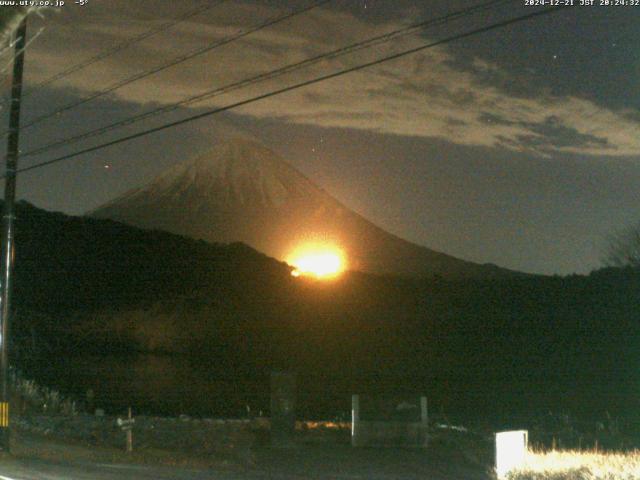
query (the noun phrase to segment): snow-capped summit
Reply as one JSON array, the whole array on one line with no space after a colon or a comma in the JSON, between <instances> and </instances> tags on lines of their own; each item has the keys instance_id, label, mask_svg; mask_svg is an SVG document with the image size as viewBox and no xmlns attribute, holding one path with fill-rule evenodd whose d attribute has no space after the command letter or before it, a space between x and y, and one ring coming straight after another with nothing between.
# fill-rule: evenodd
<instances>
[{"instance_id":1,"label":"snow-capped summit","mask_svg":"<svg viewBox=\"0 0 640 480\"><path fill-rule=\"evenodd\" d=\"M140 201L146 203L147 198L162 198L167 201L179 202L187 197L192 201L209 203L213 201L231 207L238 204L250 209L280 206L293 198L315 193L313 184L295 169L280 159L274 152L255 142L238 138L218 145L212 149L190 161L178 165L167 171L153 182L143 188L134 190L109 205L120 203L125 197L129 203Z\"/></svg>"},{"instance_id":2,"label":"snow-capped summit","mask_svg":"<svg viewBox=\"0 0 640 480\"><path fill-rule=\"evenodd\" d=\"M274 152L257 142L240 138L221 143L204 154L170 169L146 186L131 191L90 213L91 216L111 219L143 228L153 228L214 242L243 242L273 257L284 260L301 242L318 239L338 245L347 257L349 268L368 272L423 275L439 274L445 277L492 275L502 271L495 267L476 265L411 243L386 232L349 209L318 187Z\"/></svg>"}]
</instances>

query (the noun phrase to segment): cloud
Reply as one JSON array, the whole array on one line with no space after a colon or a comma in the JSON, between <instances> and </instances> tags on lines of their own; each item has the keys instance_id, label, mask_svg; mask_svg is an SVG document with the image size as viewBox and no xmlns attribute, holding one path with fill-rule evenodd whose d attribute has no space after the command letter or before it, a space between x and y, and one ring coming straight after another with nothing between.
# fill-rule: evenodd
<instances>
[{"instance_id":1,"label":"cloud","mask_svg":"<svg viewBox=\"0 0 640 480\"><path fill-rule=\"evenodd\" d=\"M464 145L494 147L551 155L558 153L623 156L640 155L639 117L631 111L613 111L584 98L559 96L527 89L526 78L516 77L485 59L477 58L464 66L446 47L438 47L242 107L240 113L260 118L276 118L295 123L369 130L393 134L437 138ZM276 26L265 29L178 66L113 92L116 99L139 104L163 105L325 52L353 42L398 28L398 23L367 23L346 12L317 9ZM194 49L277 15L279 11L246 3L227 2L221 6L177 25L168 31L139 43L59 83L59 87L75 89L81 95L89 94ZM34 64L30 78L36 82L68 67L71 59L76 62L144 31L152 24L148 12L120 0L115 0L106 8L95 4L72 25L62 23L29 52ZM196 104L190 108L217 107L422 44L427 40L420 36L411 36L319 64L299 72ZM185 8L197 3L184 2Z\"/></svg>"}]
</instances>

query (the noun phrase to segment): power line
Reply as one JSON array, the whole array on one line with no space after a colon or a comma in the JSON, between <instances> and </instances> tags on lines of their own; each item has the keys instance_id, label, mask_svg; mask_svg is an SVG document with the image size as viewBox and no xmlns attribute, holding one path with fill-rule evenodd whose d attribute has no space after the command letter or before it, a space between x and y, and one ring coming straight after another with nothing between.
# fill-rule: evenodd
<instances>
[{"instance_id":1,"label":"power line","mask_svg":"<svg viewBox=\"0 0 640 480\"><path fill-rule=\"evenodd\" d=\"M148 111L78 135L55 141L32 150L22 153L21 157L31 156L43 153L46 151L109 132L118 128L133 124L156 115L172 111L182 106L206 100L216 96L267 80L273 79L327 59L331 59L366 48L372 47L426 28L443 24L461 17L494 7L500 4L513 2L515 0L494 0L454 12L435 19L431 19L414 24L337 49L297 62L279 68L238 82L234 82L184 99L174 103Z\"/></svg>"},{"instance_id":2,"label":"power line","mask_svg":"<svg viewBox=\"0 0 640 480\"><path fill-rule=\"evenodd\" d=\"M35 118L20 127L22 129L27 129L48 119L117 90L125 86L155 74L206 53L263 29L307 12L324 4L328 3L333 0L319 0L308 6L286 14L273 17L266 21L258 25L217 41L188 53L175 58L168 62L161 65L119 81L106 88L77 101L65 105L49 113Z\"/></svg>"},{"instance_id":3,"label":"power line","mask_svg":"<svg viewBox=\"0 0 640 480\"><path fill-rule=\"evenodd\" d=\"M227 0L215 0L189 11L184 14L136 36L126 40L90 58L56 74L32 86L23 94L23 98L35 92L40 88L67 77L93 64L98 62L150 37L163 32L184 21L190 18L200 14L222 3ZM2 105L8 103L8 101L3 101Z\"/></svg>"},{"instance_id":4,"label":"power line","mask_svg":"<svg viewBox=\"0 0 640 480\"><path fill-rule=\"evenodd\" d=\"M494 23L490 25L452 36L434 42L410 49L369 62L318 77L289 86L285 87L222 107L217 108L157 127L153 128L65 155L27 167L21 168L16 172L24 172L40 168L108 147L187 123L235 108L243 106L278 95L350 73L374 66L431 48L482 33L534 18L563 10L569 7L559 6L534 12L507 20Z\"/></svg>"},{"instance_id":5,"label":"power line","mask_svg":"<svg viewBox=\"0 0 640 480\"><path fill-rule=\"evenodd\" d=\"M0 70L0 75L2 75L8 71L12 67L16 57L20 54L24 52L42 33L45 29L45 27L41 27L35 35L30 39L27 42L21 51L11 57L9 61L5 67Z\"/></svg>"}]
</instances>

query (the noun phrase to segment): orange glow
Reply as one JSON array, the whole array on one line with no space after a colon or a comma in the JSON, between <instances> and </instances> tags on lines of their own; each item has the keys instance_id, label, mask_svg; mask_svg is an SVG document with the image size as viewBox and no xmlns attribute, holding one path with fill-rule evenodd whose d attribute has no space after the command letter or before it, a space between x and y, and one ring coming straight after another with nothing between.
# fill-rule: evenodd
<instances>
[{"instance_id":1,"label":"orange glow","mask_svg":"<svg viewBox=\"0 0 640 480\"><path fill-rule=\"evenodd\" d=\"M296 268L291 273L294 277L305 276L312 276L321 279L326 279L333 278L341 274L345 268L345 262L344 255L341 250L331 245L324 245L314 244L303 246L295 250L288 258L287 262Z\"/></svg>"}]
</instances>

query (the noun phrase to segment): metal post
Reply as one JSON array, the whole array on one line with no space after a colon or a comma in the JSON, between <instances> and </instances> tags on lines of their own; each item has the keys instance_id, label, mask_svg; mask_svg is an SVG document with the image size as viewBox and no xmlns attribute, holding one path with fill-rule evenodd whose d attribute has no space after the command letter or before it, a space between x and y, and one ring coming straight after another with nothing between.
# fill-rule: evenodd
<instances>
[{"instance_id":1,"label":"metal post","mask_svg":"<svg viewBox=\"0 0 640 480\"><path fill-rule=\"evenodd\" d=\"M355 394L352 397L352 411L351 434L351 444L353 447L358 446L359 435L360 431L360 401L359 395Z\"/></svg>"},{"instance_id":2,"label":"metal post","mask_svg":"<svg viewBox=\"0 0 640 480\"><path fill-rule=\"evenodd\" d=\"M1 296L0 315L0 451L9 452L10 448L9 421L9 379L8 348L11 301L12 274L14 255L14 208L16 189L16 175L19 150L19 132L25 45L26 47L27 20L25 16L15 34L15 55L13 69L12 88L7 151L6 161L4 206L2 240L2 273L0 279Z\"/></svg>"}]
</instances>

